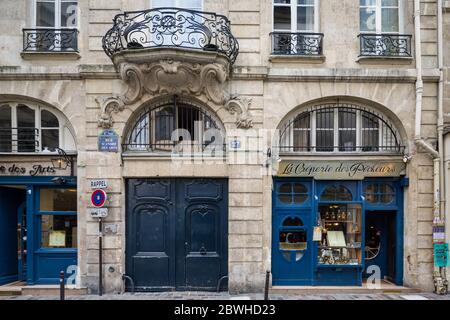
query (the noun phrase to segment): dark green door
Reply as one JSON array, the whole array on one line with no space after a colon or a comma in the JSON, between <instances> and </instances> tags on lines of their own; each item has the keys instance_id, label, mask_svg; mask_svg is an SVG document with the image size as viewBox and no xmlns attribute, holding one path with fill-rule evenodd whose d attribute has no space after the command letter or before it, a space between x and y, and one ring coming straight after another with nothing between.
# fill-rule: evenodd
<instances>
[{"instance_id":1,"label":"dark green door","mask_svg":"<svg viewBox=\"0 0 450 320\"><path fill-rule=\"evenodd\" d=\"M133 278L137 291L182 290L215 290L220 278L227 275L227 222L228 182L224 179L128 179L127 184L127 220L126 273Z\"/></svg>"}]
</instances>

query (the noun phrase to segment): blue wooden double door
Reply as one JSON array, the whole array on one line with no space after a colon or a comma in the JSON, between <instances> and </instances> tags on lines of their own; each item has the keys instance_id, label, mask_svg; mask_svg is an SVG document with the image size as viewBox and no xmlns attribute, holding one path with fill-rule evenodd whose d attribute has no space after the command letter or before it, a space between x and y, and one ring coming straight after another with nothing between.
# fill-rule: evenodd
<instances>
[{"instance_id":1,"label":"blue wooden double door","mask_svg":"<svg viewBox=\"0 0 450 320\"><path fill-rule=\"evenodd\" d=\"M175 179L153 178L149 179L127 179L126 250L126 272L134 281L136 291L215 290L221 281L221 289L227 289L226 279L228 272L227 244L228 234L228 181L224 179Z\"/></svg>"}]
</instances>

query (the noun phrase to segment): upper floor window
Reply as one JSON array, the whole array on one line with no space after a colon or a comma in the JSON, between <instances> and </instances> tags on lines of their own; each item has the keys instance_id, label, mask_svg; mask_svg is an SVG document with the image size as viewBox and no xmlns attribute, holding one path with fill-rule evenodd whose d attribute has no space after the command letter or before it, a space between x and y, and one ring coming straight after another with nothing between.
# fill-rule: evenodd
<instances>
[{"instance_id":1,"label":"upper floor window","mask_svg":"<svg viewBox=\"0 0 450 320\"><path fill-rule=\"evenodd\" d=\"M150 0L152 8L167 7L173 7L201 11L203 6L203 0Z\"/></svg>"},{"instance_id":2,"label":"upper floor window","mask_svg":"<svg viewBox=\"0 0 450 320\"><path fill-rule=\"evenodd\" d=\"M273 28L274 32L288 32L299 33L301 32L310 33L318 31L318 0L274 0L273 19L274 26Z\"/></svg>"},{"instance_id":3,"label":"upper floor window","mask_svg":"<svg viewBox=\"0 0 450 320\"><path fill-rule=\"evenodd\" d=\"M29 104L13 103L0 103L0 152L10 153L13 152L53 152L58 147L75 152L75 142L66 122L62 116L57 115L46 108Z\"/></svg>"},{"instance_id":4,"label":"upper floor window","mask_svg":"<svg viewBox=\"0 0 450 320\"><path fill-rule=\"evenodd\" d=\"M280 152L374 152L397 153L403 152L404 148L401 144L400 136L394 125L386 118L373 110L366 109L355 105L337 103L339 104L328 104L315 106L309 110L296 115L283 124L280 130Z\"/></svg>"},{"instance_id":5,"label":"upper floor window","mask_svg":"<svg viewBox=\"0 0 450 320\"><path fill-rule=\"evenodd\" d=\"M383 33L401 33L403 28L402 27L402 0L360 0L360 28L361 32L382 34Z\"/></svg>"},{"instance_id":6,"label":"upper floor window","mask_svg":"<svg viewBox=\"0 0 450 320\"><path fill-rule=\"evenodd\" d=\"M33 0L32 13L32 28L24 29L24 51L38 51L42 52L53 51L77 51L78 4L77 0Z\"/></svg>"},{"instance_id":7,"label":"upper floor window","mask_svg":"<svg viewBox=\"0 0 450 320\"><path fill-rule=\"evenodd\" d=\"M272 41L272 54L279 55L322 55L322 43L323 35L318 33L318 0L274 0L273 5L273 32L271 33Z\"/></svg>"}]
</instances>

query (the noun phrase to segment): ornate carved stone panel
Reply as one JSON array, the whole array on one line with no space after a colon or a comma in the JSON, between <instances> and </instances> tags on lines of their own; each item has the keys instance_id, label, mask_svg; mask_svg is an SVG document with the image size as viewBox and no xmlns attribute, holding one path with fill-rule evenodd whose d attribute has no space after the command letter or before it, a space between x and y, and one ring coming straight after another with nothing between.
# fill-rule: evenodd
<instances>
[{"instance_id":1,"label":"ornate carved stone panel","mask_svg":"<svg viewBox=\"0 0 450 320\"><path fill-rule=\"evenodd\" d=\"M113 57L113 61L127 87L126 91L121 95L96 98L101 107L102 112L98 121L99 127L110 128L113 124L112 114L120 112L127 106L136 104L144 98L150 99L166 95L192 96L218 107L225 107L232 115L236 115L236 127L241 128L249 128L253 126L249 108L252 99L231 96L227 90L229 77L230 63L227 57L217 53L205 52L192 52L188 50L172 49L154 50L156 49L120 52Z\"/></svg>"}]
</instances>

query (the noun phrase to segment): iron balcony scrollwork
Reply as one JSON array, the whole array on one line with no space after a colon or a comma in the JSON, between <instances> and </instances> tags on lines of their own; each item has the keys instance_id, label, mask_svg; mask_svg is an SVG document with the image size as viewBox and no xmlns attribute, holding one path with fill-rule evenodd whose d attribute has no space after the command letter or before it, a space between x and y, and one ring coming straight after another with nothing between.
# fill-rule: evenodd
<instances>
[{"instance_id":1,"label":"iron balcony scrollwork","mask_svg":"<svg viewBox=\"0 0 450 320\"><path fill-rule=\"evenodd\" d=\"M358 36L360 39L360 56L398 57L412 57L411 48L411 41L412 37L411 35L391 34L361 34Z\"/></svg>"},{"instance_id":2,"label":"iron balcony scrollwork","mask_svg":"<svg viewBox=\"0 0 450 320\"><path fill-rule=\"evenodd\" d=\"M78 52L78 30L71 28L58 29L50 28L41 28L37 29L23 29L23 52L30 52Z\"/></svg>"},{"instance_id":3,"label":"iron balcony scrollwork","mask_svg":"<svg viewBox=\"0 0 450 320\"><path fill-rule=\"evenodd\" d=\"M270 34L272 38L272 54L279 55L305 55L318 56L322 55L323 51L323 39L324 35L321 33L294 33L274 32Z\"/></svg>"},{"instance_id":4,"label":"iron balcony scrollwork","mask_svg":"<svg viewBox=\"0 0 450 320\"><path fill-rule=\"evenodd\" d=\"M124 50L131 49L170 47L186 48L199 50L214 51L224 54L230 59L231 63L235 63L239 50L239 44L231 32L230 27L230 22L225 16L212 13L176 8L157 8L141 11L127 12L115 16L113 20L113 26L106 34L103 38L103 48L106 54L111 57L116 53Z\"/></svg>"}]
</instances>

